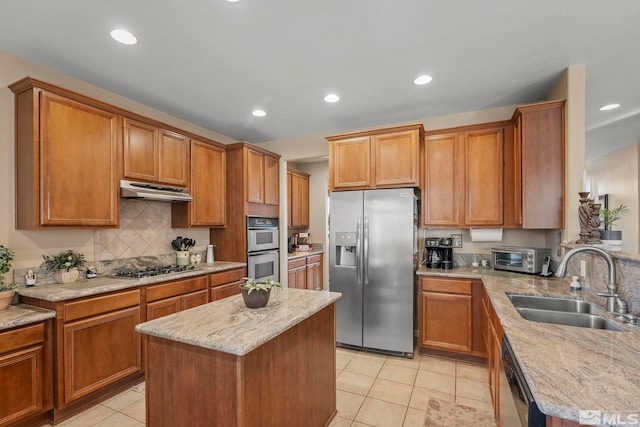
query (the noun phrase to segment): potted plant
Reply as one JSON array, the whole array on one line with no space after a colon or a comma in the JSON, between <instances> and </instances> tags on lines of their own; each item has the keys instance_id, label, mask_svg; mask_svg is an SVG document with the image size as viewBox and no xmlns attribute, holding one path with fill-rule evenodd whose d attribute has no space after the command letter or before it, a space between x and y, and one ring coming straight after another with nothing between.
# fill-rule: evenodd
<instances>
[{"instance_id":1,"label":"potted plant","mask_svg":"<svg viewBox=\"0 0 640 427\"><path fill-rule=\"evenodd\" d=\"M4 276L11 268L10 262L13 258L14 252L10 249L0 245L0 310L4 310L8 309L16 289L18 285L14 283L5 283Z\"/></svg>"},{"instance_id":2,"label":"potted plant","mask_svg":"<svg viewBox=\"0 0 640 427\"><path fill-rule=\"evenodd\" d=\"M44 260L43 264L47 270L51 270L54 271L54 277L58 283L66 283L75 282L79 275L78 267L81 267L85 265L84 255L78 252L71 250L65 250L54 256L49 256L43 255Z\"/></svg>"},{"instance_id":3,"label":"potted plant","mask_svg":"<svg viewBox=\"0 0 640 427\"><path fill-rule=\"evenodd\" d=\"M621 204L619 207L611 209L605 208L600 211L600 214L604 228L600 230L601 236L601 240L609 242L621 242L621 230L612 230L614 224L628 210L627 206Z\"/></svg>"},{"instance_id":4,"label":"potted plant","mask_svg":"<svg viewBox=\"0 0 640 427\"><path fill-rule=\"evenodd\" d=\"M245 305L249 308L260 308L265 306L268 302L270 295L272 289L281 287L281 284L271 279L268 279L264 282L256 282L253 278L245 277L241 280L245 281L239 286L242 291L242 295Z\"/></svg>"}]
</instances>

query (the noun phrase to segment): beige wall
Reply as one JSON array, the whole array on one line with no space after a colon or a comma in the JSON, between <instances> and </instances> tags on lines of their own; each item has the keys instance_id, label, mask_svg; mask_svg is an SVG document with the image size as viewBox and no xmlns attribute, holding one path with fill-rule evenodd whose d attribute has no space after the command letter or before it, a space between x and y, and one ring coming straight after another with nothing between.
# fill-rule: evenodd
<instances>
[{"instance_id":1,"label":"beige wall","mask_svg":"<svg viewBox=\"0 0 640 427\"><path fill-rule=\"evenodd\" d=\"M0 50L0 145L2 149L0 159L0 200L3 206L0 212L0 244L13 249L16 253L12 264L13 268L25 268L39 265L42 261L41 254L53 254L65 249L73 249L83 252L88 260L95 260L95 239L94 230L45 230L33 231L15 230L15 216L14 117L14 94L6 87L16 81L28 76L72 90L131 111L223 143L236 142L231 139L110 92L106 91L53 70L30 62ZM198 247L206 245L209 239L208 229L197 229L183 230L175 229L172 234L192 237L198 241ZM11 272L7 276L8 280L12 277Z\"/></svg>"},{"instance_id":2,"label":"beige wall","mask_svg":"<svg viewBox=\"0 0 640 427\"><path fill-rule=\"evenodd\" d=\"M609 208L615 208L623 204L629 208L629 212L613 225L614 230L623 230L623 243L622 250L626 252L637 253L639 248L639 234L638 213L640 208L639 201L639 177L640 145L635 145L619 151L603 159L588 167L586 177L587 183L596 182L598 195L609 194Z\"/></svg>"},{"instance_id":3,"label":"beige wall","mask_svg":"<svg viewBox=\"0 0 640 427\"><path fill-rule=\"evenodd\" d=\"M583 181L585 166L586 120L586 65L575 65L567 68L547 97L548 100L557 100L566 99L565 112L566 119L565 136L566 141L565 164L565 224L563 235L564 241L574 241L579 238L578 206L579 192L584 191L585 185Z\"/></svg>"}]
</instances>

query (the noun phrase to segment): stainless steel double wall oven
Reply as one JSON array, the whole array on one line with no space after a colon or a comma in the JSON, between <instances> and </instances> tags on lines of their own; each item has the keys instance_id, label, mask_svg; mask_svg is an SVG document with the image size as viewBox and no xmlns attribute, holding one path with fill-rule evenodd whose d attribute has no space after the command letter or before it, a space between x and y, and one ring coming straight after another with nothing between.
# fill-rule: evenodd
<instances>
[{"instance_id":1,"label":"stainless steel double wall oven","mask_svg":"<svg viewBox=\"0 0 640 427\"><path fill-rule=\"evenodd\" d=\"M268 279L279 281L279 223L278 218L266 217L247 216L247 259L248 277L261 281Z\"/></svg>"}]
</instances>

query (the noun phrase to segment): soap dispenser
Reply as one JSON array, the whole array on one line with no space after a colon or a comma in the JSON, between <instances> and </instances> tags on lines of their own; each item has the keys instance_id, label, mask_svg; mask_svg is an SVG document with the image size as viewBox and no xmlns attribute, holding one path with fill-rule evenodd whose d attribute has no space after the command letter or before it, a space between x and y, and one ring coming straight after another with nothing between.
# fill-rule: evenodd
<instances>
[{"instance_id":1,"label":"soap dispenser","mask_svg":"<svg viewBox=\"0 0 640 427\"><path fill-rule=\"evenodd\" d=\"M572 276L572 279L570 285L571 291L578 291L582 290L581 284L580 284L578 276Z\"/></svg>"}]
</instances>

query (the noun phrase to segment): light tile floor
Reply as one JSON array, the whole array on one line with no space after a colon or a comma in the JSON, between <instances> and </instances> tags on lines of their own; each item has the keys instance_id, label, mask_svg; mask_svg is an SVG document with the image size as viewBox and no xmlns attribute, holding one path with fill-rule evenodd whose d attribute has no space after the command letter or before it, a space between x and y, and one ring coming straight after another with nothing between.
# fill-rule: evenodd
<instances>
[{"instance_id":1,"label":"light tile floor","mask_svg":"<svg viewBox=\"0 0 640 427\"><path fill-rule=\"evenodd\" d=\"M425 408L429 399L436 398L482 409L492 412L492 407L489 389L487 368L483 366L436 357L415 355L413 359L408 359L337 349L336 353L337 397L337 416L329 427L349 426L354 427L372 426L379 427L422 427L426 416Z\"/></svg>"},{"instance_id":2,"label":"light tile floor","mask_svg":"<svg viewBox=\"0 0 640 427\"><path fill-rule=\"evenodd\" d=\"M329 427L364 427L368 426L383 427L422 427L426 414L425 409L429 398L437 398L491 411L492 407L487 382L487 368L482 366L429 356L416 355L413 360L340 349L336 349L337 415ZM144 382L57 425L61 427L139 427L145 424L145 405Z\"/></svg>"}]
</instances>

